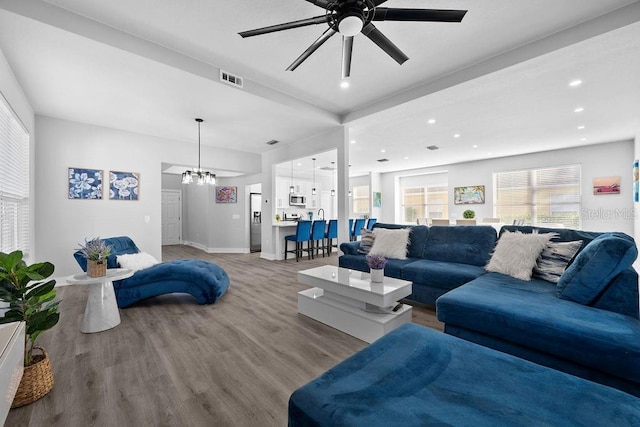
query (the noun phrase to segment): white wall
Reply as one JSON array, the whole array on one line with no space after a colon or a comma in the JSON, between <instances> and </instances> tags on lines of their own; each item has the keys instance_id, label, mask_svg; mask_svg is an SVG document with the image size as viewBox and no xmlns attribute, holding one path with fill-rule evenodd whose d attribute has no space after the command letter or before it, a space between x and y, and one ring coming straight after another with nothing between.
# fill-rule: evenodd
<instances>
[{"instance_id":1,"label":"white wall","mask_svg":"<svg viewBox=\"0 0 640 427\"><path fill-rule=\"evenodd\" d=\"M80 271L72 255L78 243L89 237L105 237L128 235L135 241L139 248L161 259L161 163L193 164L193 149L185 143L150 136L41 116L36 116L36 186L35 197L38 210L36 217L36 248L39 259L49 260L56 265L56 276L64 276L74 274ZM79 167L108 170L133 171L140 173L140 196L138 201L111 201L107 199L99 200L69 200L67 193L67 167ZM255 173L260 169L260 156L236 151L203 146L202 151L202 166ZM149 217L149 222L145 222L145 217Z\"/></svg>"},{"instance_id":2,"label":"white wall","mask_svg":"<svg viewBox=\"0 0 640 427\"><path fill-rule=\"evenodd\" d=\"M34 165L35 157L35 141L34 112L28 100L7 61L2 51L0 49L0 96L3 96L15 113L26 129L30 136L30 159L29 163L30 167L30 188L29 193L33 196L35 189L35 169ZM30 244L31 252L25 257L25 261L28 263L44 260L38 256L35 245L35 214L37 207L35 197L32 196L30 202Z\"/></svg>"},{"instance_id":3,"label":"white wall","mask_svg":"<svg viewBox=\"0 0 640 427\"><path fill-rule=\"evenodd\" d=\"M434 168L428 168L383 174L383 214L379 221L390 222L400 222L400 215L396 208L400 203L400 195L396 188L399 176L448 170L449 200L450 218L462 218L462 212L470 207L474 210L477 218L493 217L493 173L495 172L579 163L582 167L582 206L583 210L582 229L594 231L621 231L634 236L634 224L633 211L631 166L634 155L634 141L622 141L560 150L450 165ZM484 184L486 193L486 203L474 205L453 205L453 187ZM599 176L621 176L621 194L594 196L592 192L592 179Z\"/></svg>"}]
</instances>

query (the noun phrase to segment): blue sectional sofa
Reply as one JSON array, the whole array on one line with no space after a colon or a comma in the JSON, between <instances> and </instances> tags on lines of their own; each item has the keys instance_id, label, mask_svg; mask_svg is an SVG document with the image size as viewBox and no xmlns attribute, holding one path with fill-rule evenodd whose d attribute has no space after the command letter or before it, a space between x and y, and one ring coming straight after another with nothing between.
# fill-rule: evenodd
<instances>
[{"instance_id":1,"label":"blue sectional sofa","mask_svg":"<svg viewBox=\"0 0 640 427\"><path fill-rule=\"evenodd\" d=\"M297 390L290 397L288 411L288 427L344 426L385 427L392 426L597 426L640 426L640 399L618 390L564 373L414 324L406 324L394 330Z\"/></svg>"},{"instance_id":2,"label":"blue sectional sofa","mask_svg":"<svg viewBox=\"0 0 640 427\"><path fill-rule=\"evenodd\" d=\"M113 283L117 302L119 308L125 308L139 301L156 296L169 293L186 293L192 295L196 300L198 304L210 304L215 302L227 291L230 281L228 275L219 265L202 260L190 259L188 260L176 260L157 264L135 272L133 276ZM107 268L118 268L117 255L135 254L140 252L132 239L126 236L101 239L108 245L112 247L112 253L107 260ZM74 257L84 272L87 267L87 262L77 250Z\"/></svg>"},{"instance_id":3,"label":"blue sectional sofa","mask_svg":"<svg viewBox=\"0 0 640 427\"><path fill-rule=\"evenodd\" d=\"M415 256L396 265L384 274L413 281L413 294L408 298L429 304L435 296L438 320L444 322L446 333L562 371L623 390L640 397L640 335L638 275L631 265L637 255L637 248L632 238L622 233L601 233L567 229L536 228L525 226L504 226L500 231L522 232L557 233L556 241L582 241L581 248L557 284L535 278L525 281L500 273L486 271L483 267L489 259L496 242L494 234L488 237L489 245L479 245L476 239L490 227L433 227L412 231L412 246L423 241L422 260ZM344 255L340 257L340 266L367 271L364 255L357 253L358 243L341 244ZM477 258L469 256L470 265L460 262L458 245L468 245L471 241L482 250ZM438 244L429 248L430 242ZM447 246L446 238L452 239Z\"/></svg>"},{"instance_id":4,"label":"blue sectional sofa","mask_svg":"<svg viewBox=\"0 0 640 427\"><path fill-rule=\"evenodd\" d=\"M373 229L380 228L392 229L411 228L406 260L389 259L385 269L385 275L413 282L412 293L408 299L424 304L435 305L436 299L447 292L486 273L484 267L489 260L497 238L495 229L490 226L406 226L378 222L373 225ZM360 242L349 242L339 245L343 254L339 259L339 266L366 272L369 271L364 254L359 253Z\"/></svg>"},{"instance_id":5,"label":"blue sectional sofa","mask_svg":"<svg viewBox=\"0 0 640 427\"><path fill-rule=\"evenodd\" d=\"M488 273L479 277L439 298L436 305L438 319L445 323L445 332L470 341L584 378L614 387L640 397L640 326L638 300L638 274L630 265L637 256L637 249L631 237L618 233L599 233L565 229L538 228L539 233L553 232L558 234L557 241L583 241L582 249L560 279L559 285L539 279L524 281L498 273ZM566 299L557 295L565 277L571 277L580 288L590 290L591 297L577 303L573 294ZM501 231L519 231L530 234L532 227L505 226ZM623 251L617 251L602 242L613 241L620 243L622 239L629 243L622 242Z\"/></svg>"}]
</instances>

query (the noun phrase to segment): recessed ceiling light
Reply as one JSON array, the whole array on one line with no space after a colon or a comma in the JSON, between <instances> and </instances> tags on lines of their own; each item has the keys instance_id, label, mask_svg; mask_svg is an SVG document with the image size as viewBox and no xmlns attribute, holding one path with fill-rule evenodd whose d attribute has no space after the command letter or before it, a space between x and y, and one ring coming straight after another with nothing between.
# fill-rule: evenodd
<instances>
[{"instance_id":1,"label":"recessed ceiling light","mask_svg":"<svg viewBox=\"0 0 640 427\"><path fill-rule=\"evenodd\" d=\"M582 130L586 128L585 127L584 125L581 125L577 127L578 130Z\"/></svg>"},{"instance_id":2,"label":"recessed ceiling light","mask_svg":"<svg viewBox=\"0 0 640 427\"><path fill-rule=\"evenodd\" d=\"M352 144L356 144L356 140L351 140L350 143Z\"/></svg>"},{"instance_id":3,"label":"recessed ceiling light","mask_svg":"<svg viewBox=\"0 0 640 427\"><path fill-rule=\"evenodd\" d=\"M431 125L435 124L436 122L437 121L433 118L429 119L427 123Z\"/></svg>"},{"instance_id":4,"label":"recessed ceiling light","mask_svg":"<svg viewBox=\"0 0 640 427\"><path fill-rule=\"evenodd\" d=\"M349 81L345 80L343 80L342 82L341 80L340 87L343 89L345 89L349 87L350 85Z\"/></svg>"},{"instance_id":5,"label":"recessed ceiling light","mask_svg":"<svg viewBox=\"0 0 640 427\"><path fill-rule=\"evenodd\" d=\"M570 87L577 87L581 85L582 84L582 80L578 79L571 81L569 84Z\"/></svg>"},{"instance_id":6,"label":"recessed ceiling light","mask_svg":"<svg viewBox=\"0 0 640 427\"><path fill-rule=\"evenodd\" d=\"M584 142L585 141L588 139L584 137L580 139L580 140Z\"/></svg>"},{"instance_id":7,"label":"recessed ceiling light","mask_svg":"<svg viewBox=\"0 0 640 427\"><path fill-rule=\"evenodd\" d=\"M301 166L302 164L301 163L297 163L297 166Z\"/></svg>"},{"instance_id":8,"label":"recessed ceiling light","mask_svg":"<svg viewBox=\"0 0 640 427\"><path fill-rule=\"evenodd\" d=\"M488 152L487 155L492 155L492 152Z\"/></svg>"},{"instance_id":9,"label":"recessed ceiling light","mask_svg":"<svg viewBox=\"0 0 640 427\"><path fill-rule=\"evenodd\" d=\"M408 160L410 158L408 157L404 157L405 160Z\"/></svg>"},{"instance_id":10,"label":"recessed ceiling light","mask_svg":"<svg viewBox=\"0 0 640 427\"><path fill-rule=\"evenodd\" d=\"M458 133L457 133L452 136L455 138L459 138L461 135Z\"/></svg>"},{"instance_id":11,"label":"recessed ceiling light","mask_svg":"<svg viewBox=\"0 0 640 427\"><path fill-rule=\"evenodd\" d=\"M579 113L584 111L584 108L582 107L578 107L574 109L575 114L576 113Z\"/></svg>"},{"instance_id":12,"label":"recessed ceiling light","mask_svg":"<svg viewBox=\"0 0 640 427\"><path fill-rule=\"evenodd\" d=\"M380 151L381 153L385 153L387 151L385 149L381 149Z\"/></svg>"},{"instance_id":13,"label":"recessed ceiling light","mask_svg":"<svg viewBox=\"0 0 640 427\"><path fill-rule=\"evenodd\" d=\"M471 147L475 149L476 148L478 148L478 146L479 145L475 144Z\"/></svg>"}]
</instances>

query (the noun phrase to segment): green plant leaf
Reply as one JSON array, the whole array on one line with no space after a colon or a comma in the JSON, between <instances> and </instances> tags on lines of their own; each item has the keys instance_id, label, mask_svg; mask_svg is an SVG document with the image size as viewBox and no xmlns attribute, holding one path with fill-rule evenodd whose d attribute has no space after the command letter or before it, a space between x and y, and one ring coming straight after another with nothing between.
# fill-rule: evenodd
<instances>
[{"instance_id":1,"label":"green plant leaf","mask_svg":"<svg viewBox=\"0 0 640 427\"><path fill-rule=\"evenodd\" d=\"M47 282L42 282L36 283L30 286L30 290L25 296L26 299L29 299L33 297L39 297L49 292L54 289L55 285L55 280L51 280Z\"/></svg>"}]
</instances>

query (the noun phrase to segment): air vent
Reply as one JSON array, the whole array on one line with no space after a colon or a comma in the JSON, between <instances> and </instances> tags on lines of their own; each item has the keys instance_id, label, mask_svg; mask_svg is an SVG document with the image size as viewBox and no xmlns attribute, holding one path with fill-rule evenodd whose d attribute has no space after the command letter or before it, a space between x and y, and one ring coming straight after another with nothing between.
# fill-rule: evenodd
<instances>
[{"instance_id":1,"label":"air vent","mask_svg":"<svg viewBox=\"0 0 640 427\"><path fill-rule=\"evenodd\" d=\"M276 144L280 142L276 140L271 140L265 143L268 145L272 145L271 146Z\"/></svg>"},{"instance_id":2,"label":"air vent","mask_svg":"<svg viewBox=\"0 0 640 427\"><path fill-rule=\"evenodd\" d=\"M330 166L327 166L319 168L320 170L329 171L333 171L338 169L335 167Z\"/></svg>"},{"instance_id":3,"label":"air vent","mask_svg":"<svg viewBox=\"0 0 640 427\"><path fill-rule=\"evenodd\" d=\"M243 88L243 79L242 77L231 74L223 70L220 70L220 81L224 82L231 85L241 88Z\"/></svg>"},{"instance_id":4,"label":"air vent","mask_svg":"<svg viewBox=\"0 0 640 427\"><path fill-rule=\"evenodd\" d=\"M433 145L425 147L429 150L438 150L439 148L439 147L435 145Z\"/></svg>"},{"instance_id":5,"label":"air vent","mask_svg":"<svg viewBox=\"0 0 640 427\"><path fill-rule=\"evenodd\" d=\"M377 162L386 162L390 160L388 159L384 158L382 159L378 159Z\"/></svg>"}]
</instances>

